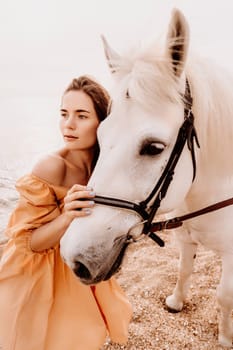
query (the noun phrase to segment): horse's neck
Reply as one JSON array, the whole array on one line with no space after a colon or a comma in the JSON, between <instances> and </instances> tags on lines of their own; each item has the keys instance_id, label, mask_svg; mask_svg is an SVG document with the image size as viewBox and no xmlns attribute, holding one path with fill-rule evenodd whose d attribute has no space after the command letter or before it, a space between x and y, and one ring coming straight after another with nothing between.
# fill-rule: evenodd
<instances>
[{"instance_id":1,"label":"horse's neck","mask_svg":"<svg viewBox=\"0 0 233 350\"><path fill-rule=\"evenodd\" d=\"M223 200L233 197L233 175L222 178L206 176L207 175L199 171L199 173L192 186L187 196L185 201L189 210L196 210Z\"/></svg>"}]
</instances>

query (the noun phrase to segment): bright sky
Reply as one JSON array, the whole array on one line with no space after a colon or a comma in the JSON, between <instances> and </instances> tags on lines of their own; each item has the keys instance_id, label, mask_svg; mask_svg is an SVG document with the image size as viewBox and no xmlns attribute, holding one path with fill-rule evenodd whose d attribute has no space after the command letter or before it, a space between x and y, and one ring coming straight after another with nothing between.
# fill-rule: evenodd
<instances>
[{"instance_id":1,"label":"bright sky","mask_svg":"<svg viewBox=\"0 0 233 350\"><path fill-rule=\"evenodd\" d=\"M186 16L190 24L191 30L191 42L200 51L209 56L218 60L233 69L233 46L232 42L233 26L232 16L233 10L233 0L227 0L71 0L2 0L0 15L0 96L13 95L23 95L27 96L39 94L52 95L60 94L73 77L86 73L92 74L107 86L110 78L99 34L104 34L112 47L120 52L124 48L145 39L149 41L166 32L171 9L175 7L180 8Z\"/></svg>"}]
</instances>

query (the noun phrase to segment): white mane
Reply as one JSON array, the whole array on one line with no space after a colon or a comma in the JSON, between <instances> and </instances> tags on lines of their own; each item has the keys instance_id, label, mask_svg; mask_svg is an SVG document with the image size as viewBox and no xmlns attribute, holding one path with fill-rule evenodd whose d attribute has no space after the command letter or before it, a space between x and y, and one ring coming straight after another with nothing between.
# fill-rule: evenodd
<instances>
[{"instance_id":1,"label":"white mane","mask_svg":"<svg viewBox=\"0 0 233 350\"><path fill-rule=\"evenodd\" d=\"M195 117L195 123L197 130L201 147L201 166L206 168L205 170L214 175L232 175L231 153L233 138L233 111L232 107L233 95L233 77L221 67L217 65L209 60L199 59L188 62L187 69L187 75L190 81L193 97L193 110Z\"/></svg>"}]
</instances>

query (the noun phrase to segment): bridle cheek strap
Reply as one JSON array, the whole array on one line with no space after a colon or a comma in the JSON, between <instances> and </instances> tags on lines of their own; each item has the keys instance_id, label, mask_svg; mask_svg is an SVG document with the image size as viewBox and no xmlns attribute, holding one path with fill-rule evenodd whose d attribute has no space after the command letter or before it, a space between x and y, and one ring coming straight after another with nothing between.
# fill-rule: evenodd
<instances>
[{"instance_id":1,"label":"bridle cheek strap","mask_svg":"<svg viewBox=\"0 0 233 350\"><path fill-rule=\"evenodd\" d=\"M157 211L160 206L162 200L166 195L168 189L173 179L174 174L176 166L186 143L188 144L188 148L191 152L193 164L193 179L194 181L196 170L196 165L194 149L194 140L197 140L196 133L194 126L194 117L191 111L188 116L184 121L182 125L179 130L177 138L171 154L166 166L158 182L146 200L141 202L140 205L145 209L151 200L156 194L156 196L152 204L150 205L149 210L148 220L145 226L143 233L149 232L150 226L153 219ZM199 146L199 143L196 144Z\"/></svg>"}]
</instances>

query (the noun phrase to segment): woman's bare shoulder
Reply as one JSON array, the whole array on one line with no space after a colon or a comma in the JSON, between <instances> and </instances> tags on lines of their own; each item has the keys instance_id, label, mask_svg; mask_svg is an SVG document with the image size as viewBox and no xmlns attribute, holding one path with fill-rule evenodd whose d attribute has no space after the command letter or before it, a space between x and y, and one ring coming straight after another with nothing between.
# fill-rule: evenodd
<instances>
[{"instance_id":1,"label":"woman's bare shoulder","mask_svg":"<svg viewBox=\"0 0 233 350\"><path fill-rule=\"evenodd\" d=\"M53 154L49 154L45 156L44 156L40 159L38 161L34 166L32 170L32 174L40 178L45 181L54 185L62 185L66 170L66 166L63 158L54 152Z\"/></svg>"}]
</instances>

